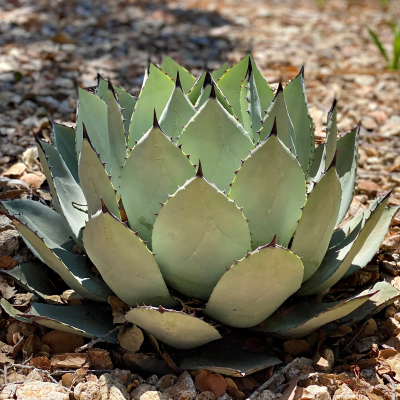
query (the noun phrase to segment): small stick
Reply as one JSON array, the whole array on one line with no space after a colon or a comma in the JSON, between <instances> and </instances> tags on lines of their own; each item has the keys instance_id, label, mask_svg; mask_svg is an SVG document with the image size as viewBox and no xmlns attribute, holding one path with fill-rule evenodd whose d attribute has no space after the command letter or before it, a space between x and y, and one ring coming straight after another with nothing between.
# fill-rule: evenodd
<instances>
[{"instance_id":1,"label":"small stick","mask_svg":"<svg viewBox=\"0 0 400 400\"><path fill-rule=\"evenodd\" d=\"M52 376L56 376L63 375L67 373L71 373L72 374L76 372L76 370L57 370L51 373ZM87 373L94 373L92 374L99 373L103 374L106 373L110 373L114 370L104 369L100 369L98 370L86 370Z\"/></svg>"},{"instance_id":2,"label":"small stick","mask_svg":"<svg viewBox=\"0 0 400 400\"><path fill-rule=\"evenodd\" d=\"M119 326L117 326L111 330L100 338L94 339L90 342L80 347L75 350L76 353L79 353L88 349L92 347L96 344L102 341L104 341L103 339L112 333L113 333L119 329Z\"/></svg>"},{"instance_id":3,"label":"small stick","mask_svg":"<svg viewBox=\"0 0 400 400\"><path fill-rule=\"evenodd\" d=\"M6 363L5 365L4 363L4 384L7 384L8 382L7 367Z\"/></svg>"},{"instance_id":4,"label":"small stick","mask_svg":"<svg viewBox=\"0 0 400 400\"><path fill-rule=\"evenodd\" d=\"M383 374L383 377L387 379L390 382L391 386L391 400L396 400L396 388L394 380L387 374Z\"/></svg>"},{"instance_id":5,"label":"small stick","mask_svg":"<svg viewBox=\"0 0 400 400\"><path fill-rule=\"evenodd\" d=\"M340 353L339 357L343 357L345 352L351 348L355 343L358 339L361 333L365 330L365 326L367 325L368 321L365 321L359 330L353 337L350 341Z\"/></svg>"},{"instance_id":6,"label":"small stick","mask_svg":"<svg viewBox=\"0 0 400 400\"><path fill-rule=\"evenodd\" d=\"M286 374L287 371L291 368L298 365L300 362L300 360L301 359L297 358L288 364L281 370L277 372L269 379L257 389L249 396L248 400L254 400L259 393L260 393L274 383L279 376Z\"/></svg>"}]
</instances>

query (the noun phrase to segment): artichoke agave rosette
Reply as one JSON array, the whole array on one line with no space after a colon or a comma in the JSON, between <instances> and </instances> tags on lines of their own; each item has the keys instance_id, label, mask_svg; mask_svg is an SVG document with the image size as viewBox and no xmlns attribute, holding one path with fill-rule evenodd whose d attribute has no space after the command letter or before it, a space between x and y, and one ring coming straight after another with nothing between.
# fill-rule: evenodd
<instances>
[{"instance_id":1,"label":"artichoke agave rosette","mask_svg":"<svg viewBox=\"0 0 400 400\"><path fill-rule=\"evenodd\" d=\"M378 249L397 209L388 205L388 195L378 198L368 210L335 229L342 221L351 203L355 184L359 127L337 139L336 102L328 114L326 143L316 147L313 123L308 113L303 71L284 88L281 84L274 94L249 55L227 71L206 72L198 80L168 57L159 68L151 64L138 99L99 77L96 94L80 88L76 129L53 123L54 144L38 141L39 156L52 194L54 210L31 200L3 201L0 206L14 221L23 239L37 257L60 275L68 285L84 298L104 303L112 292L132 308L126 315L126 319L142 328L161 341L180 349L194 348L222 337L212 320L236 328L258 327L260 332L284 337L302 337L323 325L350 313L375 296L373 289L342 302L316 304L303 297L296 301L296 308L283 313L281 305L293 294L308 295L324 293L342 278L363 268ZM79 316L90 304L76 307L76 322L66 321L49 306L42 304L32 319L40 323L46 321L80 332ZM182 312L176 294L205 301L205 308L196 317ZM22 268L15 275L29 288L29 268ZM73 245L79 246L89 257L73 253ZM91 271L89 259L100 273L102 280Z\"/></svg>"}]
</instances>

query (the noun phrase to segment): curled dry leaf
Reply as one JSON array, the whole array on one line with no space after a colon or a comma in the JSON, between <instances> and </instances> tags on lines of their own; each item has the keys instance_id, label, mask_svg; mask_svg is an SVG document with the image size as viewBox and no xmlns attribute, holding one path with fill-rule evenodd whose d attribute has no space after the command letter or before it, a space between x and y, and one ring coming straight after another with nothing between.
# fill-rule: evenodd
<instances>
[{"instance_id":1,"label":"curled dry leaf","mask_svg":"<svg viewBox=\"0 0 400 400\"><path fill-rule=\"evenodd\" d=\"M140 328L135 325L130 328L126 328L123 324L120 328L118 335L119 345L124 349L133 352L137 352L140 348L144 340L143 334Z\"/></svg>"},{"instance_id":2,"label":"curled dry leaf","mask_svg":"<svg viewBox=\"0 0 400 400\"><path fill-rule=\"evenodd\" d=\"M126 312L130 310L130 309L129 305L128 305L116 296L112 295L111 294L108 298L108 302L110 305L112 309L112 313L114 318L113 321L114 324L123 323L127 322L126 321L125 316Z\"/></svg>"},{"instance_id":3,"label":"curled dry leaf","mask_svg":"<svg viewBox=\"0 0 400 400\"><path fill-rule=\"evenodd\" d=\"M394 378L400 383L400 354L396 350L388 349L384 349L386 350L379 351L379 355L377 359L379 364L378 373L381 375L386 374L392 372L395 374Z\"/></svg>"},{"instance_id":4,"label":"curled dry leaf","mask_svg":"<svg viewBox=\"0 0 400 400\"><path fill-rule=\"evenodd\" d=\"M30 188L40 188L46 179L45 175L39 172L35 172L37 173L28 173L24 175L20 178L20 180L28 184Z\"/></svg>"},{"instance_id":5,"label":"curled dry leaf","mask_svg":"<svg viewBox=\"0 0 400 400\"><path fill-rule=\"evenodd\" d=\"M220 374L216 374L206 370L203 370L195 376L195 388L201 392L209 391L213 393L216 398L220 397L226 393L227 386L228 386L226 381L224 377Z\"/></svg>"},{"instance_id":6,"label":"curled dry leaf","mask_svg":"<svg viewBox=\"0 0 400 400\"><path fill-rule=\"evenodd\" d=\"M86 353L89 358L91 369L113 369L113 365L110 357L109 352L103 349L95 348L90 348Z\"/></svg>"},{"instance_id":7,"label":"curled dry leaf","mask_svg":"<svg viewBox=\"0 0 400 400\"><path fill-rule=\"evenodd\" d=\"M89 359L86 354L78 353L68 353L52 357L51 362L51 368L53 369L66 368L75 369L89 366Z\"/></svg>"},{"instance_id":8,"label":"curled dry leaf","mask_svg":"<svg viewBox=\"0 0 400 400\"><path fill-rule=\"evenodd\" d=\"M30 360L29 366L33 366L39 369L49 370L51 366L51 362L47 357L41 356L40 357L36 357Z\"/></svg>"},{"instance_id":9,"label":"curled dry leaf","mask_svg":"<svg viewBox=\"0 0 400 400\"><path fill-rule=\"evenodd\" d=\"M74 352L76 348L83 346L84 342L83 338L75 334L61 331L57 330L52 330L44 335L42 339L44 343L49 346L53 354L58 354Z\"/></svg>"},{"instance_id":10,"label":"curled dry leaf","mask_svg":"<svg viewBox=\"0 0 400 400\"><path fill-rule=\"evenodd\" d=\"M6 256L0 257L0 269L5 270L10 270L17 266L18 264L18 262L8 255L4 255Z\"/></svg>"},{"instance_id":11,"label":"curled dry leaf","mask_svg":"<svg viewBox=\"0 0 400 400\"><path fill-rule=\"evenodd\" d=\"M27 168L27 167L25 164L21 163L17 163L13 165L7 170L3 174L4 177L13 178L18 178L24 173Z\"/></svg>"}]
</instances>

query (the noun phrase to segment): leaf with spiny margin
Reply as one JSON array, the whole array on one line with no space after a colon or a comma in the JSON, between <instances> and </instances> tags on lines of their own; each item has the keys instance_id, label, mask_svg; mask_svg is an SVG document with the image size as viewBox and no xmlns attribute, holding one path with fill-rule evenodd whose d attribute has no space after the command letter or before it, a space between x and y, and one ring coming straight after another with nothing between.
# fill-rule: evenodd
<instances>
[{"instance_id":1,"label":"leaf with spiny margin","mask_svg":"<svg viewBox=\"0 0 400 400\"><path fill-rule=\"evenodd\" d=\"M312 161L310 169L306 177L308 188L307 192L311 192L314 184L312 183L318 182L322 176L325 169L326 145L324 142L315 148L314 157Z\"/></svg>"},{"instance_id":2,"label":"leaf with spiny margin","mask_svg":"<svg viewBox=\"0 0 400 400\"><path fill-rule=\"evenodd\" d=\"M239 328L245 328L252 327L260 323L272 314L285 300L299 289L303 278L304 268L300 258L287 249L271 244L259 248L234 264L219 280L212 293L204 311L206 315L226 325ZM266 283L269 288L266 290Z\"/></svg>"},{"instance_id":3,"label":"leaf with spiny margin","mask_svg":"<svg viewBox=\"0 0 400 400\"><path fill-rule=\"evenodd\" d=\"M187 94L189 99L193 105L195 105L202 91L206 75L207 75L207 71L204 71L198 79L194 85Z\"/></svg>"},{"instance_id":4,"label":"leaf with spiny margin","mask_svg":"<svg viewBox=\"0 0 400 400\"><path fill-rule=\"evenodd\" d=\"M86 135L83 140L79 161L79 169L80 185L85 196L88 212L89 219L102 207L101 198L112 213L119 218L120 214L116 194L110 179L98 155L92 146Z\"/></svg>"},{"instance_id":5,"label":"leaf with spiny margin","mask_svg":"<svg viewBox=\"0 0 400 400\"><path fill-rule=\"evenodd\" d=\"M229 191L229 187L235 176L234 171L240 167L241 159L245 159L254 146L249 136L242 127L223 107L215 98L210 98L198 111L192 119L186 126L178 140L178 144L182 144L182 151L186 154L190 154L192 160L197 161L202 159L203 170L205 177L213 183L221 190Z\"/></svg>"},{"instance_id":6,"label":"leaf with spiny margin","mask_svg":"<svg viewBox=\"0 0 400 400\"><path fill-rule=\"evenodd\" d=\"M137 101L136 97L130 94L121 88L117 86L113 85L113 90L117 93L118 101L122 109L122 114L124 121L124 131L128 133L133 111Z\"/></svg>"},{"instance_id":7,"label":"leaf with spiny margin","mask_svg":"<svg viewBox=\"0 0 400 400\"><path fill-rule=\"evenodd\" d=\"M259 96L262 110L268 109L270 103L274 97L273 92L258 69L251 55L249 54L238 63L231 68L222 76L218 82L218 85L224 95L226 96L227 100L232 107L235 114L241 121L240 90L242 82L248 69L249 59L250 59Z\"/></svg>"},{"instance_id":8,"label":"leaf with spiny margin","mask_svg":"<svg viewBox=\"0 0 400 400\"><path fill-rule=\"evenodd\" d=\"M258 143L259 139L259 135L258 131L262 128L262 123L263 115L259 97L253 73L250 65L246 77L243 81L241 88L240 99L241 111L243 127L249 134L254 143Z\"/></svg>"},{"instance_id":9,"label":"leaf with spiny margin","mask_svg":"<svg viewBox=\"0 0 400 400\"><path fill-rule=\"evenodd\" d=\"M59 124L52 122L54 144L75 180L79 183L78 168L78 163L75 148L76 133L74 128L69 127Z\"/></svg>"},{"instance_id":10,"label":"leaf with spiny margin","mask_svg":"<svg viewBox=\"0 0 400 400\"><path fill-rule=\"evenodd\" d=\"M152 231L156 216L161 208L161 204L167 200L169 195L173 193L182 185L195 174L194 168L186 156L157 126L149 130L139 141L130 154L122 171L121 182L121 196L127 216L130 228L135 231L139 231L139 237L146 242L151 250Z\"/></svg>"},{"instance_id":11,"label":"leaf with spiny margin","mask_svg":"<svg viewBox=\"0 0 400 400\"><path fill-rule=\"evenodd\" d=\"M370 260L371 260L378 250L385 237L390 226L392 220L399 208L398 206L387 206L385 209L383 214L361 249L354 259L350 267L343 277L344 278L351 275L356 272L365 267Z\"/></svg>"},{"instance_id":12,"label":"leaf with spiny margin","mask_svg":"<svg viewBox=\"0 0 400 400\"><path fill-rule=\"evenodd\" d=\"M178 138L182 131L184 126L188 123L189 119L197 112L186 95L183 91L181 87L176 86L159 120L160 127L166 134L174 138L174 139Z\"/></svg>"},{"instance_id":13,"label":"leaf with spiny margin","mask_svg":"<svg viewBox=\"0 0 400 400\"><path fill-rule=\"evenodd\" d=\"M328 250L318 270L310 279L303 283L299 291L300 295L309 295L323 293L339 281L343 277L350 267L352 263L363 247L370 235L381 219L384 213L386 205L389 199L388 195L380 198L374 209L370 209L368 215L363 226L359 232L357 228L338 245ZM377 251L380 245L374 250ZM362 224L362 220L358 225Z\"/></svg>"},{"instance_id":14,"label":"leaf with spiny margin","mask_svg":"<svg viewBox=\"0 0 400 400\"><path fill-rule=\"evenodd\" d=\"M170 78L173 79L177 76L177 72L179 71L182 87L185 93L186 93L192 88L196 81L196 79L184 68L177 63L171 58L168 55L164 60L160 67L163 72L167 73Z\"/></svg>"},{"instance_id":15,"label":"leaf with spiny margin","mask_svg":"<svg viewBox=\"0 0 400 400\"><path fill-rule=\"evenodd\" d=\"M0 302L0 304L4 311L11 317L21 322L27 323L31 324L32 322L29 318L25 318L20 316L21 312L15 308L4 298L2 298Z\"/></svg>"},{"instance_id":16,"label":"leaf with spiny margin","mask_svg":"<svg viewBox=\"0 0 400 400\"><path fill-rule=\"evenodd\" d=\"M16 315L30 320L48 328L55 329L89 338L99 338L104 336L105 341L117 342L115 333L108 334L113 328L111 310L103 305L95 304L87 304L72 306L68 306L51 305L39 303L33 303L28 314L18 311Z\"/></svg>"},{"instance_id":17,"label":"leaf with spiny margin","mask_svg":"<svg viewBox=\"0 0 400 400\"><path fill-rule=\"evenodd\" d=\"M108 108L106 103L107 99L101 99L93 93L87 91L81 88L78 89L79 97L76 128L76 152L78 158L82 148L83 134L83 124L84 124L91 141L97 153L99 153L103 162L108 163L110 156L110 152L108 126Z\"/></svg>"},{"instance_id":18,"label":"leaf with spiny margin","mask_svg":"<svg viewBox=\"0 0 400 400\"><path fill-rule=\"evenodd\" d=\"M292 154L297 155L296 140L295 132L287 110L282 86L280 84L272 102L263 120L263 126L260 133L260 141L264 140L270 133L276 119L278 137L287 148L291 149Z\"/></svg>"},{"instance_id":19,"label":"leaf with spiny margin","mask_svg":"<svg viewBox=\"0 0 400 400\"><path fill-rule=\"evenodd\" d=\"M117 100L116 92L114 90L111 85L109 85L110 89L108 92L107 104L108 114L108 135L110 154L109 160L105 160L107 165L105 165L107 172L110 176L113 187L119 191L122 167L124 164L127 153L126 148L126 140L121 108Z\"/></svg>"},{"instance_id":20,"label":"leaf with spiny margin","mask_svg":"<svg viewBox=\"0 0 400 400\"><path fill-rule=\"evenodd\" d=\"M285 304L263 323L260 329L263 333L273 336L285 339L294 339L304 337L326 324L348 315L366 302L377 292L365 293L343 301L323 303L317 303L313 300L308 299L298 300L289 304Z\"/></svg>"},{"instance_id":21,"label":"leaf with spiny margin","mask_svg":"<svg viewBox=\"0 0 400 400\"><path fill-rule=\"evenodd\" d=\"M178 311L151 307L137 307L129 311L125 316L126 320L138 326L146 331L157 339L177 349L191 349L221 338L221 336L216 329L201 319L195 317Z\"/></svg>"},{"instance_id":22,"label":"leaf with spiny margin","mask_svg":"<svg viewBox=\"0 0 400 400\"><path fill-rule=\"evenodd\" d=\"M304 68L302 68L300 72L284 89L284 96L288 113L291 121L293 125L296 139L296 146L298 158L305 174L309 171L314 154L315 148L315 138L313 122L308 112L307 101L304 82Z\"/></svg>"},{"instance_id":23,"label":"leaf with spiny margin","mask_svg":"<svg viewBox=\"0 0 400 400\"><path fill-rule=\"evenodd\" d=\"M168 200L162 208L155 222L153 229L153 250L156 254L156 260L167 283L172 287L187 296L207 300L219 279L236 260L242 258L250 248L250 234L245 218L234 202L230 200L212 184L202 177L196 176L190 180L172 196Z\"/></svg>"},{"instance_id":24,"label":"leaf with spiny margin","mask_svg":"<svg viewBox=\"0 0 400 400\"><path fill-rule=\"evenodd\" d=\"M249 221L253 249L271 242L275 235L277 235L277 243L286 247L296 229L301 212L306 200L306 187L304 175L301 167L297 160L276 136L274 133L260 144L244 162L237 173L228 196L236 201L239 207L243 207L243 213Z\"/></svg>"},{"instance_id":25,"label":"leaf with spiny margin","mask_svg":"<svg viewBox=\"0 0 400 400\"><path fill-rule=\"evenodd\" d=\"M48 238L43 239L39 236L40 232L35 233L29 228L15 217L16 220L14 222L19 232L29 244L33 247L40 257L40 259L58 274L59 274L68 286L82 296L89 299L97 301L107 302L107 297L112 293L102 280L92 271L90 265L85 257L71 253L52 241Z\"/></svg>"},{"instance_id":26,"label":"leaf with spiny margin","mask_svg":"<svg viewBox=\"0 0 400 400\"><path fill-rule=\"evenodd\" d=\"M221 348L220 343L217 341L216 346L212 346L214 343L193 351L189 354L185 354L180 357L178 366L182 370L206 370L225 375L235 377L242 378L256 372L275 365L283 363L279 358L263 353L249 353L241 348L229 349Z\"/></svg>"},{"instance_id":27,"label":"leaf with spiny margin","mask_svg":"<svg viewBox=\"0 0 400 400\"><path fill-rule=\"evenodd\" d=\"M51 273L51 269L46 265L38 261L30 261L19 265L10 270L1 270L1 273L13 279L17 285L21 287L25 290L34 293L39 297L46 301L48 296L56 295L57 293L53 282L48 278Z\"/></svg>"},{"instance_id":28,"label":"leaf with spiny margin","mask_svg":"<svg viewBox=\"0 0 400 400\"><path fill-rule=\"evenodd\" d=\"M340 183L334 165L331 166L309 194L306 202L296 230L291 248L302 259L304 266L304 276L303 281L309 279L317 270L321 263L328 248L332 234L334 230L339 211L342 192Z\"/></svg>"},{"instance_id":29,"label":"leaf with spiny margin","mask_svg":"<svg viewBox=\"0 0 400 400\"><path fill-rule=\"evenodd\" d=\"M87 214L79 208L86 205L86 200L82 190L73 177L64 161L62 159L56 148L49 143L43 141L39 141L37 146L41 164L44 170L56 208L65 218L71 230L75 241L81 245L80 235L81 229L84 225L87 219Z\"/></svg>"},{"instance_id":30,"label":"leaf with spiny margin","mask_svg":"<svg viewBox=\"0 0 400 400\"><path fill-rule=\"evenodd\" d=\"M327 168L330 164L335 154L337 146L337 112L336 99L335 99L330 110L328 114L327 122L326 135L326 147L325 168Z\"/></svg>"},{"instance_id":31,"label":"leaf with spiny margin","mask_svg":"<svg viewBox=\"0 0 400 400\"><path fill-rule=\"evenodd\" d=\"M337 140L337 171L342 189L342 197L340 209L336 224L339 224L345 216L349 208L352 201L355 188L357 166L358 146L358 141L360 126L343 136Z\"/></svg>"},{"instance_id":32,"label":"leaf with spiny margin","mask_svg":"<svg viewBox=\"0 0 400 400\"><path fill-rule=\"evenodd\" d=\"M230 65L226 62L222 65L216 70L211 73L212 77L215 81L218 81L227 71L230 67Z\"/></svg>"},{"instance_id":33,"label":"leaf with spiny margin","mask_svg":"<svg viewBox=\"0 0 400 400\"><path fill-rule=\"evenodd\" d=\"M42 237L46 244L50 244L54 243L68 251L72 252L75 241L71 239L71 231L63 216L45 205L35 201L29 200L16 199L16 200L1 201L0 205L0 209L2 208L9 215L11 219L15 217L20 221L25 224L33 231L38 231L38 234ZM31 248L33 251L35 254L35 249Z\"/></svg>"},{"instance_id":34,"label":"leaf with spiny margin","mask_svg":"<svg viewBox=\"0 0 400 400\"><path fill-rule=\"evenodd\" d=\"M103 78L99 73L97 76L97 82L98 80L96 91L96 95L104 101L106 102L107 101L108 85L108 81Z\"/></svg>"},{"instance_id":35,"label":"leaf with spiny margin","mask_svg":"<svg viewBox=\"0 0 400 400\"><path fill-rule=\"evenodd\" d=\"M210 97L212 89L212 85L214 85L215 95L219 102L227 112L235 117L235 119L238 119L234 113L232 108L212 78L209 74L208 77L206 76L201 92L197 100L195 106L196 111L203 105L205 104Z\"/></svg>"},{"instance_id":36,"label":"leaf with spiny margin","mask_svg":"<svg viewBox=\"0 0 400 400\"><path fill-rule=\"evenodd\" d=\"M151 127L153 123L153 110L155 109L157 115L161 115L173 91L175 86L172 80L161 70L152 64L150 64L150 69L149 76L142 90L141 91L134 110L131 121L129 133L129 146L134 147L136 141L138 141Z\"/></svg>"},{"instance_id":37,"label":"leaf with spiny margin","mask_svg":"<svg viewBox=\"0 0 400 400\"><path fill-rule=\"evenodd\" d=\"M157 306L174 307L176 302L172 300L153 255L135 233L112 215L105 207L89 220L83 232L83 240L87 254L98 270L107 284L122 301L132 306L139 304L150 304Z\"/></svg>"}]
</instances>

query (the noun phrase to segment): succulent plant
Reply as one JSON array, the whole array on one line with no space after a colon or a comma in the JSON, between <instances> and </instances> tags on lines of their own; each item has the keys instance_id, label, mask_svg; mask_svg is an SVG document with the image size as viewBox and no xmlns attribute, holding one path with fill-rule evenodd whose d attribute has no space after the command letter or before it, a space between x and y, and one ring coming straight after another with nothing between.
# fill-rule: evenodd
<instances>
[{"instance_id":1,"label":"succulent plant","mask_svg":"<svg viewBox=\"0 0 400 400\"><path fill-rule=\"evenodd\" d=\"M53 123L54 144L38 140L38 151L52 196L54 209L30 200L3 201L0 206L13 220L23 239L38 259L52 269L77 293L90 301L74 308L36 303L29 314L21 314L4 300L2 304L5 310L18 318L92 337L101 336L113 325L106 304L109 295L114 294L131 307L124 317L160 341L178 349L195 348L221 338L221 330L213 321L234 328L252 328L259 333L286 338L302 337L325 324L345 316L362 306L366 315L379 306L395 299L398 292L385 282L342 302L318 302L307 296L324 294L341 279L363 268L379 248L397 208L387 205L389 196L379 197L368 210L343 223L352 199L355 185L359 127L337 139L336 101L328 114L326 142L315 147L314 127L307 108L303 69L285 88L280 84L274 93L257 68L250 54L231 68L225 65L213 73L205 72L197 79L168 57L160 67L150 64L138 99L100 77L96 91L79 89L76 129ZM280 360L266 355L243 358L202 352L190 354L181 364L186 368L206 367L232 374L245 374ZM47 270L43 264L29 263L8 272L19 282L45 299L43 292L35 283ZM190 299L199 300L205 304L196 314L184 312Z\"/></svg>"}]
</instances>

